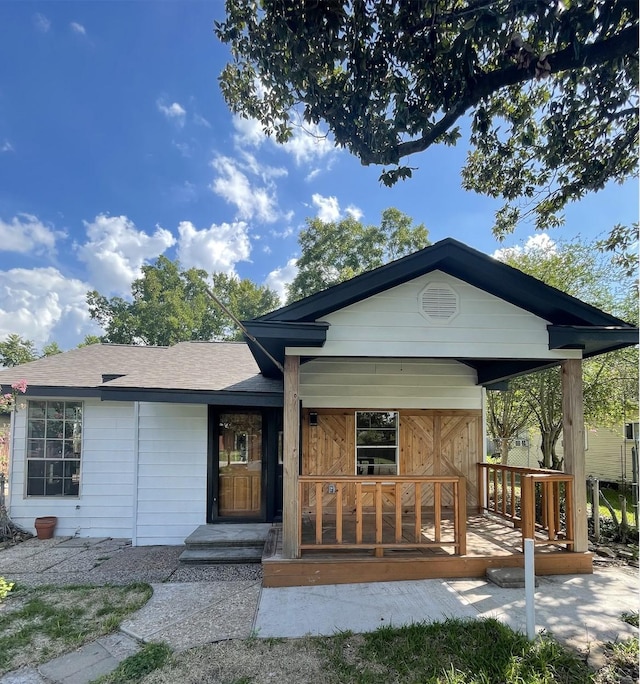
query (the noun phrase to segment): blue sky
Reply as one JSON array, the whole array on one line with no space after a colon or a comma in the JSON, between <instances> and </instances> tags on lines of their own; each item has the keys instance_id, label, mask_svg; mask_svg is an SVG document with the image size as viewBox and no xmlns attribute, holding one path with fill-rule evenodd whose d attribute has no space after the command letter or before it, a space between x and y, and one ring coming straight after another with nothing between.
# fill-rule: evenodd
<instances>
[{"instance_id":1,"label":"blue sky","mask_svg":"<svg viewBox=\"0 0 640 684\"><path fill-rule=\"evenodd\" d=\"M223 1L41 1L7 2L0 4L0 211L0 340L13 331L35 341L39 347L54 339L64 348L74 347L87 333L101 333L87 316L85 292L95 288L104 294L125 296L141 265L163 253L185 265L236 274L280 289L295 275L296 238L307 216L335 220L350 213L369 223L378 223L382 210L393 205L427 226L432 242L450 236L490 254L499 246L490 232L498 202L462 191L459 173L466 154L465 147L433 149L408 161L419 168L413 179L388 190L378 183L379 168L365 168L345 151L301 133L284 147L264 138L256 124L233 117L221 97L216 80L229 55L213 34L213 22L224 15ZM566 225L550 234L555 239L600 236L616 223L631 223L638 218L638 184L608 187L568 210ZM533 229L525 224L504 244L513 245L527 238Z\"/></svg>"}]
</instances>

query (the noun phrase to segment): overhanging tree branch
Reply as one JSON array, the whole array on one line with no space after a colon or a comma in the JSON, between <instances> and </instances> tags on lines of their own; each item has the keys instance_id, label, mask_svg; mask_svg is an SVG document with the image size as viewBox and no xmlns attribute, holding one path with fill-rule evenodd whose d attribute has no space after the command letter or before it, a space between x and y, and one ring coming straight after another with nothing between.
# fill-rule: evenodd
<instances>
[{"instance_id":1,"label":"overhanging tree branch","mask_svg":"<svg viewBox=\"0 0 640 684\"><path fill-rule=\"evenodd\" d=\"M452 127L455 122L470 109L477 105L484 99L498 90L534 79L539 56L535 56L527 68L523 68L515 64L498 71L494 71L478 77L475 84L453 109L449 111L419 139L400 143L395 148L397 159L423 151L433 144ZM547 55L546 59L550 66L550 74L569 70L596 66L638 51L639 43L638 27L633 26L625 29L614 37L583 46L577 52L572 45L554 54ZM364 163L381 163L385 160L375 159L375 155L369 155Z\"/></svg>"}]
</instances>

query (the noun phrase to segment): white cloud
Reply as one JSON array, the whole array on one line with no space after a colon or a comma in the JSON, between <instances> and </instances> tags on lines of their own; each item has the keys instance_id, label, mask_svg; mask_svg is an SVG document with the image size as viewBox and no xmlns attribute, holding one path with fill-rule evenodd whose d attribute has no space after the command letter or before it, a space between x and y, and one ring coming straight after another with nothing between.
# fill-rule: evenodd
<instances>
[{"instance_id":1,"label":"white cloud","mask_svg":"<svg viewBox=\"0 0 640 684\"><path fill-rule=\"evenodd\" d=\"M77 340L91 333L100 333L96 325L90 320L86 304L86 292L91 289L89 285L77 279L64 277L57 269L50 267L31 269L13 269L6 271L0 271L0 339L4 339L8 334L16 333L35 342L36 346L41 347L49 341L54 340L63 348L77 345Z\"/></svg>"},{"instance_id":2,"label":"white cloud","mask_svg":"<svg viewBox=\"0 0 640 684\"><path fill-rule=\"evenodd\" d=\"M234 141L237 147L258 147L264 143L268 138L264 133L261 124L255 119L242 117L234 114L232 118L232 123L235 130Z\"/></svg>"},{"instance_id":3,"label":"white cloud","mask_svg":"<svg viewBox=\"0 0 640 684\"><path fill-rule=\"evenodd\" d=\"M529 236L523 246L518 245L511 247L502 248L495 251L492 256L496 259L502 261L515 256L516 257L524 253L530 253L537 252L541 254L546 254L550 255L555 254L557 250L555 241L545 233L539 233L532 236Z\"/></svg>"},{"instance_id":4,"label":"white cloud","mask_svg":"<svg viewBox=\"0 0 640 684\"><path fill-rule=\"evenodd\" d=\"M334 222L340 220L341 214L339 204L337 199L335 196L325 197L315 192L312 196L312 203L318 209L317 216L322 222Z\"/></svg>"},{"instance_id":5,"label":"white cloud","mask_svg":"<svg viewBox=\"0 0 640 684\"><path fill-rule=\"evenodd\" d=\"M194 123L196 123L196 124L207 128L211 128L211 124L210 123L207 119L202 116L198 114L194 114L193 119Z\"/></svg>"},{"instance_id":6,"label":"white cloud","mask_svg":"<svg viewBox=\"0 0 640 684\"><path fill-rule=\"evenodd\" d=\"M55 252L56 238L65 236L64 232L56 231L43 223L35 216L27 214L22 214L13 217L9 223L0 219L0 251L41 254L47 252Z\"/></svg>"},{"instance_id":7,"label":"white cloud","mask_svg":"<svg viewBox=\"0 0 640 684\"><path fill-rule=\"evenodd\" d=\"M285 266L276 269L269 273L265 281L265 284L277 292L282 302L286 301L286 285L292 282L298 271L296 258L289 260Z\"/></svg>"},{"instance_id":8,"label":"white cloud","mask_svg":"<svg viewBox=\"0 0 640 684\"><path fill-rule=\"evenodd\" d=\"M360 221L363 216L363 211L355 205L350 205L346 207L345 212L347 214L357 221Z\"/></svg>"},{"instance_id":9,"label":"white cloud","mask_svg":"<svg viewBox=\"0 0 640 684\"><path fill-rule=\"evenodd\" d=\"M14 148L10 141L6 140L4 140L4 141L0 146L0 153L10 152L14 152Z\"/></svg>"},{"instance_id":10,"label":"white cloud","mask_svg":"<svg viewBox=\"0 0 640 684\"><path fill-rule=\"evenodd\" d=\"M35 27L38 31L42 33L46 33L50 30L51 26L51 21L44 15L40 13L36 13L33 18L34 23Z\"/></svg>"},{"instance_id":11,"label":"white cloud","mask_svg":"<svg viewBox=\"0 0 640 684\"><path fill-rule=\"evenodd\" d=\"M248 261L251 249L247 225L243 222L216 224L201 230L196 229L190 221L184 221L179 224L178 231L179 235L177 254L180 263L187 268L194 267L203 269L210 273L215 272L223 272L229 274L236 274L235 265L240 261Z\"/></svg>"},{"instance_id":12,"label":"white cloud","mask_svg":"<svg viewBox=\"0 0 640 684\"><path fill-rule=\"evenodd\" d=\"M240 151L240 157L243 163L235 162L242 168L261 178L263 181L267 182L279 177L283 177L288 175L287 169L283 167L275 167L260 163L254 155L244 150Z\"/></svg>"},{"instance_id":13,"label":"white cloud","mask_svg":"<svg viewBox=\"0 0 640 684\"><path fill-rule=\"evenodd\" d=\"M92 223L84 222L88 239L84 244L75 246L79 257L87 265L92 283L101 294L129 294L131 282L140 275L141 266L147 261L156 258L176 242L171 232L158 226L152 236L137 229L134 223L125 216L112 217L98 214Z\"/></svg>"},{"instance_id":14,"label":"white cloud","mask_svg":"<svg viewBox=\"0 0 640 684\"><path fill-rule=\"evenodd\" d=\"M308 173L305 177L305 181L309 182L310 181L312 180L321 173L322 169L318 168L314 168L313 170Z\"/></svg>"},{"instance_id":15,"label":"white cloud","mask_svg":"<svg viewBox=\"0 0 640 684\"><path fill-rule=\"evenodd\" d=\"M252 186L246 174L242 171L238 162L230 157L216 156L211 164L218 174L211 186L213 191L231 204L236 205L238 218L242 220L256 219L265 222L274 222L279 216L276 205L273 187L260 187Z\"/></svg>"},{"instance_id":16,"label":"white cloud","mask_svg":"<svg viewBox=\"0 0 640 684\"><path fill-rule=\"evenodd\" d=\"M86 31L85 27L81 24L77 22L71 22L70 25L71 30L76 33L82 35L86 35Z\"/></svg>"},{"instance_id":17,"label":"white cloud","mask_svg":"<svg viewBox=\"0 0 640 684\"><path fill-rule=\"evenodd\" d=\"M157 100L156 105L158 109L167 119L172 120L179 126L183 127L186 115L186 110L178 103L174 101L171 105L167 105L161 100Z\"/></svg>"},{"instance_id":18,"label":"white cloud","mask_svg":"<svg viewBox=\"0 0 640 684\"><path fill-rule=\"evenodd\" d=\"M337 149L318 125L314 124L305 124L294 127L293 131L293 137L283 146L285 151L293 156L297 165L305 164L320 159L324 158L335 153Z\"/></svg>"},{"instance_id":19,"label":"white cloud","mask_svg":"<svg viewBox=\"0 0 640 684\"><path fill-rule=\"evenodd\" d=\"M235 130L234 143L239 148L252 147L256 148L268 141L292 156L298 166L333 155L337 149L318 125L314 124L294 124L292 137L289 141L281 145L276 142L274 138L266 135L260 122L255 119L242 117L234 114L232 121Z\"/></svg>"}]
</instances>

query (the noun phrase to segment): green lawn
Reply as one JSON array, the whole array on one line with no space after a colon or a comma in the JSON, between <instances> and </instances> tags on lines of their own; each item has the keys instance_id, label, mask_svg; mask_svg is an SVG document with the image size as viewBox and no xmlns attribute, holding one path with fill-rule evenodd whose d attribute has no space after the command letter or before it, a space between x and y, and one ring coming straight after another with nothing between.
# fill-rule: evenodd
<instances>
[{"instance_id":1,"label":"green lawn","mask_svg":"<svg viewBox=\"0 0 640 684\"><path fill-rule=\"evenodd\" d=\"M621 496L622 492L618 490L602 487L601 491L607 499L615 511L619 521L621 520ZM635 525L633 504L631 492L626 492L625 496L627 504L627 523L632 526ZM607 507L600 502L599 506L600 516L610 518L611 516ZM591 505L591 491L589 487L587 492L588 502Z\"/></svg>"}]
</instances>

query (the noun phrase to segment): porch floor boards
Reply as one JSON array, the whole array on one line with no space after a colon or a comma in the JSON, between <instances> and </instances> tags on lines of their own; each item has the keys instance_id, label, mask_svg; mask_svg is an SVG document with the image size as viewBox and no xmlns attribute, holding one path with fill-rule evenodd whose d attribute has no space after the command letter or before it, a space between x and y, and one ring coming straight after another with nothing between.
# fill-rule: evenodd
<instances>
[{"instance_id":1,"label":"porch floor boards","mask_svg":"<svg viewBox=\"0 0 640 684\"><path fill-rule=\"evenodd\" d=\"M304 549L298 559L283 559L281 530L277 531L278 539L271 547L271 552L263 557L263 585L268 587L442 578L484 577L488 568L515 568L524 566L521 531L499 518L485 515L472 515L467 519L467 555L455 556L453 547L385 549L383 558L375 558L371 549ZM583 574L592 572L592 555L588 553L573 553L558 545L541 545L536 547L536 574ZM303 519L302 534L303 544L313 544L315 540L315 524L310 516ZM329 543L335 538L335 525L329 520L323 520L323 539ZM442 540L453 539L452 521L444 519ZM348 535L355 522L346 516L343 525L343 539L350 539ZM375 520L367 521L366 515L363 524L363 540L372 539L373 531L366 529L367 522L373 527ZM393 515L383 521L394 536ZM431 542L432 534L427 523L425 532Z\"/></svg>"}]
</instances>

